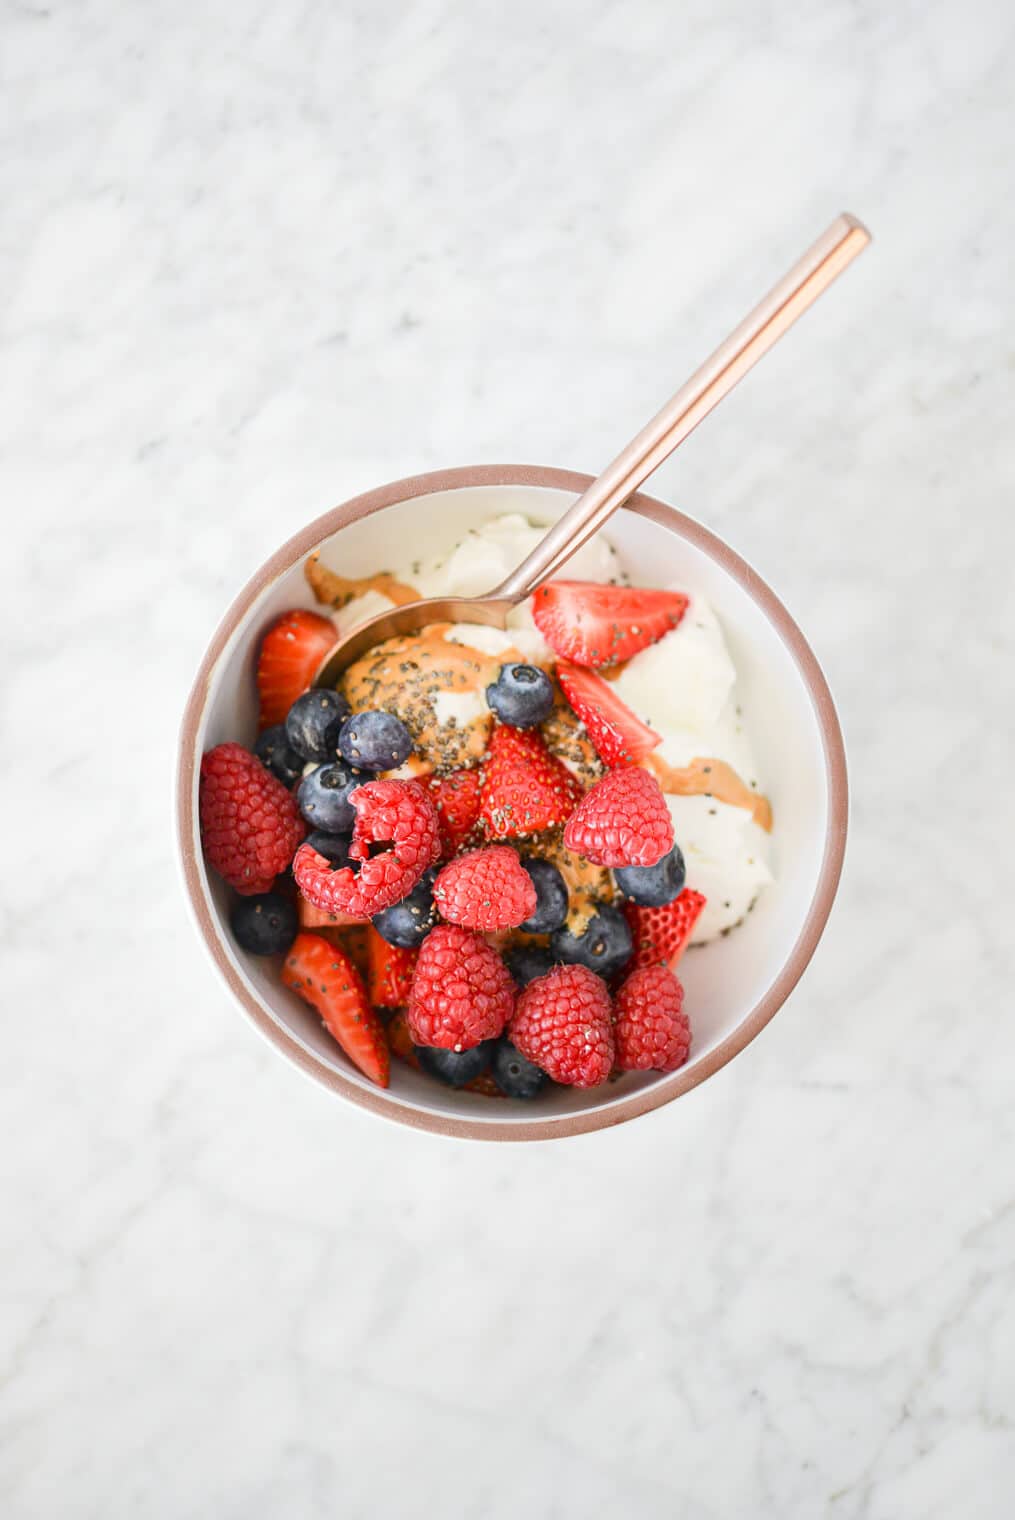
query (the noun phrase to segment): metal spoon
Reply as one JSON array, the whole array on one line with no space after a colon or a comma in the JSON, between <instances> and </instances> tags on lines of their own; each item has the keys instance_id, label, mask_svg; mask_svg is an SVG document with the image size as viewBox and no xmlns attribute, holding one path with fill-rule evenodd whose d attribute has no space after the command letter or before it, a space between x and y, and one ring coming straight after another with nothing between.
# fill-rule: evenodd
<instances>
[{"instance_id":1,"label":"metal spoon","mask_svg":"<svg viewBox=\"0 0 1015 1520\"><path fill-rule=\"evenodd\" d=\"M470 622L505 628L509 612L564 566L567 561L643 483L865 247L871 234L854 216L841 214L795 265L548 531L539 544L502 583L483 597L453 597L418 600L379 614L351 630L324 659L313 684L332 687L352 661L390 637L408 634L435 623Z\"/></svg>"}]
</instances>

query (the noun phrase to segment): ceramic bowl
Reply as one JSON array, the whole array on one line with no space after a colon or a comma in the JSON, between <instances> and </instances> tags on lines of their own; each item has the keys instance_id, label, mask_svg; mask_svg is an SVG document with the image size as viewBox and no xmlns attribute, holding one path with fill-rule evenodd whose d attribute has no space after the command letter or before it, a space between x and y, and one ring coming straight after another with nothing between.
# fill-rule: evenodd
<instances>
[{"instance_id":1,"label":"ceramic bowl","mask_svg":"<svg viewBox=\"0 0 1015 1520\"><path fill-rule=\"evenodd\" d=\"M186 891L202 940L241 1011L280 1053L340 1098L402 1123L452 1136L498 1140L549 1139L611 1126L671 1102L716 1072L746 1047L785 1002L815 950L836 892L844 850L847 820L847 779L842 737L831 695L813 653L789 613L757 573L720 539L682 512L641 494L608 523L605 533L636 583L663 584L678 581L705 595L718 613L736 666L764 786L775 811L772 860L776 881L761 894L754 910L732 934L683 957L681 972L694 1038L688 1063L674 1074L632 1074L591 1092L556 1088L533 1103L492 1099L445 1088L395 1060L390 1090L379 1090L355 1070L309 1008L279 983L277 965L247 956L233 944L228 927L229 890L205 867L200 848L196 804L200 755L224 739L251 744L256 734L255 663L260 636L275 616L293 605L314 606L302 569L306 555L317 549L346 575L366 575L391 564L391 544L411 544L427 557L451 548L468 528L506 511L521 511L537 521L551 522L584 489L592 477L550 468L485 466L434 473L386 485L334 508L293 537L252 577L226 613L203 658L185 712L178 758L177 827Z\"/></svg>"}]
</instances>

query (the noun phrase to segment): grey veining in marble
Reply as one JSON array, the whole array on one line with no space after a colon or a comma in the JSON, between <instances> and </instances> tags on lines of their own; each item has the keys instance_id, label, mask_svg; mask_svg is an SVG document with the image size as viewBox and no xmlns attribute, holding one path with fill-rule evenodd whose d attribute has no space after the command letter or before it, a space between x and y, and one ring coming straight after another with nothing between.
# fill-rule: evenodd
<instances>
[{"instance_id":1,"label":"grey veining in marble","mask_svg":"<svg viewBox=\"0 0 1015 1520\"><path fill-rule=\"evenodd\" d=\"M1013 361L1011 156L1015 13L999 0L830 0L789 8L737 0L378 4L10 3L0 22L0 500L3 504L3 1072L0 1513L9 1518L454 1517L927 1520L1010 1515L1015 1479L1015 1141L1012 927ZM806 979L764 1036L727 1070L672 1108L619 1130L548 1148L454 1147L346 1111L250 1037L208 968L186 918L172 856L169 795L176 727L194 667L225 602L266 554L311 515L371 484L440 465L509 458L595 469L842 206L871 222L876 247L659 474L654 489L701 515L768 575L808 631L838 695L850 751L855 806L847 873L829 931Z\"/></svg>"}]
</instances>

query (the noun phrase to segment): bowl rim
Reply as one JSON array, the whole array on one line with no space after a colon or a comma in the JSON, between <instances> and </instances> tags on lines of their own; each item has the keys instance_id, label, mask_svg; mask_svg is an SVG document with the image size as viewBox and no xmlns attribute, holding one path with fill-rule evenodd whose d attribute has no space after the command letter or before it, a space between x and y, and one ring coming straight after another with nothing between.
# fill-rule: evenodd
<instances>
[{"instance_id":1,"label":"bowl rim","mask_svg":"<svg viewBox=\"0 0 1015 1520\"><path fill-rule=\"evenodd\" d=\"M308 1051L264 1010L239 978L224 948L202 880L195 840L194 780L197 736L209 697L214 671L241 619L267 587L338 530L387 507L414 498L462 488L517 485L550 488L580 494L595 477L552 466L489 464L451 468L407 477L367 491L326 512L292 535L248 580L225 612L204 653L185 707L180 731L175 807L177 841L188 902L200 936L227 986L260 1033L298 1068L335 1093L372 1112L414 1128L450 1137L496 1141L547 1140L609 1128L664 1106L712 1076L751 1043L789 997L813 955L829 915L841 875L848 824L848 778L843 737L830 689L813 651L790 613L760 575L718 536L679 509L638 492L624 506L674 532L713 558L766 614L793 658L814 709L824 754L828 799L825 838L816 886L797 939L774 982L736 1028L693 1068L684 1068L602 1108L552 1117L523 1115L506 1123L432 1112L391 1097L386 1089L361 1087Z\"/></svg>"}]
</instances>

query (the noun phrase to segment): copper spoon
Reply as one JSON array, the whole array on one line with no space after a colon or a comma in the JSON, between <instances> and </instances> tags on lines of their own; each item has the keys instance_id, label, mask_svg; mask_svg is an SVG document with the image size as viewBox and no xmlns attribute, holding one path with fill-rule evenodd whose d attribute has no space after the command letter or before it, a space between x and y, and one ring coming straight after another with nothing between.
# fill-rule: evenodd
<instances>
[{"instance_id":1,"label":"copper spoon","mask_svg":"<svg viewBox=\"0 0 1015 1520\"><path fill-rule=\"evenodd\" d=\"M546 533L545 537L501 584L483 597L449 597L415 601L381 613L352 629L324 659L313 684L332 687L350 663L389 637L408 634L434 623L470 622L505 628L508 613L563 567L567 561L642 484L870 242L870 233L854 216L841 214L795 265Z\"/></svg>"}]
</instances>

